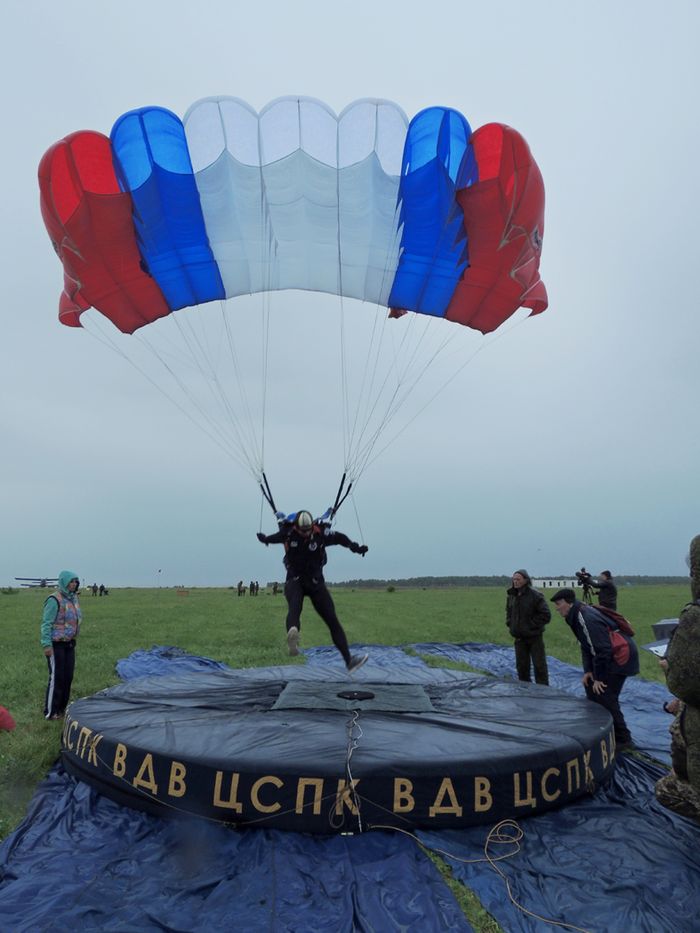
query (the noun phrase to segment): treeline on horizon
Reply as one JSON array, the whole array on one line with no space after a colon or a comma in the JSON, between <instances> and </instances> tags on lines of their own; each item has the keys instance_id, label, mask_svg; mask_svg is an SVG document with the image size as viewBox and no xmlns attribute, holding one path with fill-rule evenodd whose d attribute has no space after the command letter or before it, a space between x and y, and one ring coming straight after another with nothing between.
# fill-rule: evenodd
<instances>
[{"instance_id":1,"label":"treeline on horizon","mask_svg":"<svg viewBox=\"0 0 700 933\"><path fill-rule=\"evenodd\" d=\"M512 578L503 574L493 576L452 576L440 577L430 576L399 579L360 579L331 583L330 585L340 588L382 588L390 586L398 588L420 588L477 587L510 587ZM641 585L676 585L689 582L687 576L622 575L613 577L617 587ZM558 580L573 579L573 575L553 575L536 579Z\"/></svg>"}]
</instances>

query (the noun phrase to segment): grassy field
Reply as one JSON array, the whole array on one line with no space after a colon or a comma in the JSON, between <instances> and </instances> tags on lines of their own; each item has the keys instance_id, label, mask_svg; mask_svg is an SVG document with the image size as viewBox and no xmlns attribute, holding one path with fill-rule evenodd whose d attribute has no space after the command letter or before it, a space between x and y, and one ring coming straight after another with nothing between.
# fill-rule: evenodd
<instances>
[{"instance_id":1,"label":"grassy field","mask_svg":"<svg viewBox=\"0 0 700 933\"><path fill-rule=\"evenodd\" d=\"M118 682L114 664L135 650L168 644L239 667L304 663L303 657L288 659L283 625L286 608L284 597L261 591L258 597L237 597L234 590L220 589L115 589L106 597L80 596L84 619L78 650L72 697L89 695ZM11 711L18 725L14 733L0 733L0 839L7 835L22 818L35 788L59 755L61 723L44 721L42 712L47 673L46 661L38 643L42 604L49 591L34 589L0 597L0 703ZM513 644L504 623L504 589L475 587L468 588L372 590L339 588L332 592L350 643L399 645L414 642L480 642ZM676 616L689 598L688 586L638 586L622 590L618 608L634 623L639 646L654 640L651 623ZM545 635L547 653L575 665L580 664L579 648L566 624L555 613ZM303 620L303 648L331 642L325 625L309 609ZM655 658L647 652L640 652L643 678L664 681ZM474 914L474 908L459 898L476 929L485 932L499 928Z\"/></svg>"}]
</instances>

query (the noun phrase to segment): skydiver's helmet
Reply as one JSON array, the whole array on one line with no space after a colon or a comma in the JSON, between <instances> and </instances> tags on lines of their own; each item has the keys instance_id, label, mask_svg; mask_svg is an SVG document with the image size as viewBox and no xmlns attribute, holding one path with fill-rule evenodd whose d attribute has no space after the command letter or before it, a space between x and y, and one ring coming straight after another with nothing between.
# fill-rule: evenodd
<instances>
[{"instance_id":1,"label":"skydiver's helmet","mask_svg":"<svg viewBox=\"0 0 700 933\"><path fill-rule=\"evenodd\" d=\"M308 534L312 532L314 521L313 523L313 518L310 512L303 510L297 513L294 524L297 530L303 534Z\"/></svg>"}]
</instances>

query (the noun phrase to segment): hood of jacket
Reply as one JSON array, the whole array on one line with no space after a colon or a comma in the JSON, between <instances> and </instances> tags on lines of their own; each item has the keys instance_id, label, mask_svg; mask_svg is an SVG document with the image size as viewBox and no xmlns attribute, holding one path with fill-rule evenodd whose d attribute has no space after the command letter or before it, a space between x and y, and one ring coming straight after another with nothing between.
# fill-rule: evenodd
<instances>
[{"instance_id":1,"label":"hood of jacket","mask_svg":"<svg viewBox=\"0 0 700 933\"><path fill-rule=\"evenodd\" d=\"M693 539L690 544L689 558L692 596L694 601L700 599L700 535L696 535Z\"/></svg>"},{"instance_id":2,"label":"hood of jacket","mask_svg":"<svg viewBox=\"0 0 700 933\"><path fill-rule=\"evenodd\" d=\"M78 574L69 570L64 570L59 573L58 580L58 588L63 595L69 598L74 595L74 594L69 591L68 587L71 581L78 578Z\"/></svg>"}]
</instances>

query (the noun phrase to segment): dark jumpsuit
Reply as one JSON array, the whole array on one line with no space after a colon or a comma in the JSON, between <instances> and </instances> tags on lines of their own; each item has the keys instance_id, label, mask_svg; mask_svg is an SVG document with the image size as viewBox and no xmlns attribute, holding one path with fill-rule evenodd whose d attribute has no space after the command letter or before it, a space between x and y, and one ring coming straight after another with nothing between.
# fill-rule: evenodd
<instances>
[{"instance_id":1,"label":"dark jumpsuit","mask_svg":"<svg viewBox=\"0 0 700 933\"><path fill-rule=\"evenodd\" d=\"M267 536L258 536L264 544L283 543L285 548L284 562L287 572L284 592L288 605L286 624L287 632L293 627L301 628L300 618L304 599L307 595L316 611L328 627L334 644L348 665L351 657L345 633L339 621L331 595L326 586L322 570L327 560L326 547L339 544L358 554L362 550L359 544L350 540L345 534L331 531L328 527L314 525L312 534L307 536L299 533L295 526L283 525L277 533Z\"/></svg>"}]
</instances>

